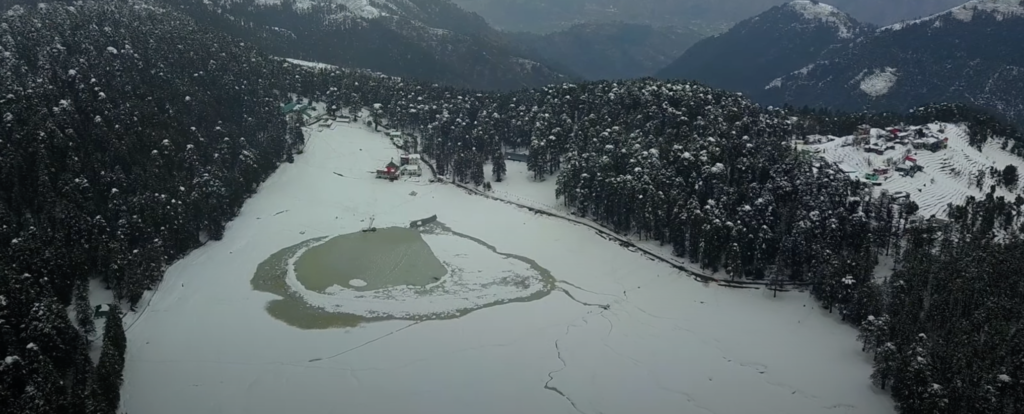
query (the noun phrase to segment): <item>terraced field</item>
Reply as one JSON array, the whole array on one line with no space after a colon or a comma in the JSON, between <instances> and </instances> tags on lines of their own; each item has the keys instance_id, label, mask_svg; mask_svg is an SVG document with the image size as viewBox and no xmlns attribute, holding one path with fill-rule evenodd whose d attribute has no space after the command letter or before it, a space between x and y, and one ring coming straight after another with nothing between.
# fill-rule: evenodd
<instances>
[{"instance_id":1,"label":"terraced field","mask_svg":"<svg viewBox=\"0 0 1024 414\"><path fill-rule=\"evenodd\" d=\"M858 177L862 177L874 168L885 166L887 160L897 164L909 148L911 154L924 169L913 177L905 177L893 172L878 178L883 183L876 189L886 189L892 192L905 190L920 207L920 214L926 217L933 215L944 218L948 203L959 203L972 195L981 199L995 180L987 178L980 190L975 179L978 170L994 167L1001 171L1008 164L1016 164L1019 172L1024 166L1024 161L1001 148L1001 141L989 141L980 151L969 146L968 136L969 132L965 126L935 123L923 127L935 131L946 131L937 135L949 139L947 148L935 153L928 150L916 150L896 143L894 150L889 150L883 155L865 152L860 146L843 146L843 142L854 137L830 137L831 141L822 144L805 146L809 148L820 148L820 156L855 171ZM1020 192L1011 192L1004 187L998 187L995 194L1012 199Z\"/></svg>"}]
</instances>

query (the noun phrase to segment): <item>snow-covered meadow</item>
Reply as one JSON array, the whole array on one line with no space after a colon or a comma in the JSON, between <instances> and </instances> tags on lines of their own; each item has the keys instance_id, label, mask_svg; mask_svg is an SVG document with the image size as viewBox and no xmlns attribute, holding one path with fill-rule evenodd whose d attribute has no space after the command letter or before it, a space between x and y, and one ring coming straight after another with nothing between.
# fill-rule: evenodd
<instances>
[{"instance_id":1,"label":"snow-covered meadow","mask_svg":"<svg viewBox=\"0 0 1024 414\"><path fill-rule=\"evenodd\" d=\"M279 169L246 204L220 241L210 242L170 267L158 291L144 299L127 330L129 340L121 409L129 413L166 414L195 413L336 413L619 413L816 414L825 412L879 414L894 413L890 397L869 385L870 356L861 352L855 330L821 309L803 292L782 293L776 298L764 290L727 288L699 283L670 266L625 249L596 235L593 229L471 194L453 185L428 183L427 177L389 182L373 178L373 171L399 155L384 136L351 124L311 133L306 152ZM310 239L359 231L372 216L376 227L399 226L434 214L450 229L483 241L496 250L532 259L556 278L556 291L539 300L490 306L454 319L372 322L353 328L303 330L273 319L264 308L279 296L254 290L249 283L258 265L277 251ZM510 177L494 191L555 207L552 181L534 184L510 162Z\"/></svg>"}]
</instances>

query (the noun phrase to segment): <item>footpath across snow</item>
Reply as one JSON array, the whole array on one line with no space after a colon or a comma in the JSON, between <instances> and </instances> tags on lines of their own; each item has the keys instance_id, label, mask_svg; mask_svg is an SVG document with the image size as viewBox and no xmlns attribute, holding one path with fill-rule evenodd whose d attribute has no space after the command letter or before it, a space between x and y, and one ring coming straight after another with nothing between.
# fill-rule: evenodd
<instances>
[{"instance_id":1,"label":"footpath across snow","mask_svg":"<svg viewBox=\"0 0 1024 414\"><path fill-rule=\"evenodd\" d=\"M355 125L343 125L312 132L305 153L280 168L245 205L219 241L211 241L170 267L161 286L130 330L121 411L146 414L227 413L263 414L348 412L368 414L418 413L491 414L553 413L738 414L789 413L894 414L891 398L870 386L870 356L861 353L855 330L838 322L804 293L782 293L776 298L763 290L730 289L695 281L661 261L649 260L599 236L590 228L476 195L452 185L406 180L391 182L373 178L373 171L399 155L386 138ZM557 279L555 291L539 300L499 304L446 320L388 320L339 329L300 329L272 318L265 308L279 296L254 290L249 284L258 265L274 252L309 239L346 233L365 227L371 216L375 226L403 225L434 214L451 229L482 240L498 250L532 259Z\"/></svg>"},{"instance_id":2,"label":"footpath across snow","mask_svg":"<svg viewBox=\"0 0 1024 414\"><path fill-rule=\"evenodd\" d=\"M493 191L486 191L470 186L458 184L457 185L478 195L500 200L522 207L533 209L558 218L594 229L598 235L633 252L641 252L650 258L661 261L680 270L700 281L722 283L732 285L763 285L764 281L732 280L722 271L712 272L673 254L671 246L648 240L640 240L635 237L618 233L592 220L572 214L569 208L560 202L555 195L557 173L539 182L534 180L525 163L521 162L506 161L507 176L500 182L491 182Z\"/></svg>"}]
</instances>

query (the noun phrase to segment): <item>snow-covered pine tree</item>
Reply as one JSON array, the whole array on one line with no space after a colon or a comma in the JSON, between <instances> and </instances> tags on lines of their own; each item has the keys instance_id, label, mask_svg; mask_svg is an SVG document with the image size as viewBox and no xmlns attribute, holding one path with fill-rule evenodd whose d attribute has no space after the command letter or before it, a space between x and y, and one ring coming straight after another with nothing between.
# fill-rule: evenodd
<instances>
[{"instance_id":1,"label":"snow-covered pine tree","mask_svg":"<svg viewBox=\"0 0 1024 414\"><path fill-rule=\"evenodd\" d=\"M116 304L110 304L109 312L105 320L103 336L103 343L99 361L96 368L92 397L94 402L93 413L115 413L120 403L120 389L123 379L122 371L125 363L126 341L120 307Z\"/></svg>"}]
</instances>

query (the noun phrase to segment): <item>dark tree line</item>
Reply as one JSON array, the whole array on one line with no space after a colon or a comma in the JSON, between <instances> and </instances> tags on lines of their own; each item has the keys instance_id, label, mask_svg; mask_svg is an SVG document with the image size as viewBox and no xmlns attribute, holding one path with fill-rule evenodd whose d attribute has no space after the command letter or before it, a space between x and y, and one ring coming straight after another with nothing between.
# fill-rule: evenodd
<instances>
[{"instance_id":1,"label":"dark tree line","mask_svg":"<svg viewBox=\"0 0 1024 414\"><path fill-rule=\"evenodd\" d=\"M168 265L206 239L218 239L245 199L282 162L301 149L305 139L280 114L281 91L290 90L288 70L254 48L199 26L185 17L142 3L117 1L100 3L50 4L45 7L16 6L0 14L0 328L0 413L113 413L117 408L126 343L116 307L105 323L100 363L95 368L87 353L95 327L88 289L89 279L100 279L130 308L159 281ZM67 308L75 309L75 322L69 318Z\"/></svg>"},{"instance_id":2,"label":"dark tree line","mask_svg":"<svg viewBox=\"0 0 1024 414\"><path fill-rule=\"evenodd\" d=\"M1024 339L1020 328L1024 322L1021 300L1024 295L1023 263L1024 241L1015 228L1004 225L1014 219L1006 215L1005 201L992 197L991 193L982 200L969 199L963 206L954 207L954 222L941 228L929 227L912 228L908 231L901 267L885 282L882 308L862 322L861 336L865 349L874 352L874 384L890 390L901 413L1018 413L1024 411ZM1015 204L1018 209L1024 202L1018 198Z\"/></svg>"}]
</instances>

